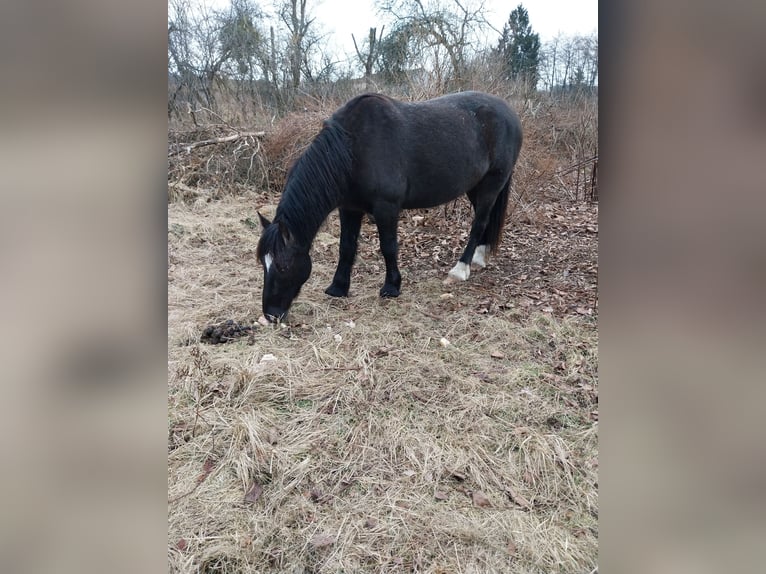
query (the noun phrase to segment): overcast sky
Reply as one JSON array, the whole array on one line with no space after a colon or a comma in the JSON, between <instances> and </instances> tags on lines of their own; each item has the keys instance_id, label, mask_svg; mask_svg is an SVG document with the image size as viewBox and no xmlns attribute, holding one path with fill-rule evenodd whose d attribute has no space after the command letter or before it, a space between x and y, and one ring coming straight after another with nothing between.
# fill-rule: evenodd
<instances>
[{"instance_id":1,"label":"overcast sky","mask_svg":"<svg viewBox=\"0 0 766 574\"><path fill-rule=\"evenodd\" d=\"M542 42L550 40L560 32L569 35L580 34L585 35L598 31L598 0L525 0L521 3L527 9L533 30L539 34ZM373 0L315 0L314 13L326 31L332 33L332 41L343 51L353 52L353 43L350 35L354 33L358 41L367 36L370 27L380 27L380 17L376 15ZM513 9L520 4L519 0L485 0L488 19L495 28L501 30ZM489 29L488 35L493 38L498 35Z\"/></svg>"}]
</instances>

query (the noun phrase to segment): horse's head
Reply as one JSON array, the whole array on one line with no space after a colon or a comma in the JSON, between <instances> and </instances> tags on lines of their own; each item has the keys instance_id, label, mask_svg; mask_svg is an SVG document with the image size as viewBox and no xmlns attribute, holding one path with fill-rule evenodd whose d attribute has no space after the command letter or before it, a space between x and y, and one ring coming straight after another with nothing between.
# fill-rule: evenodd
<instances>
[{"instance_id":1,"label":"horse's head","mask_svg":"<svg viewBox=\"0 0 766 574\"><path fill-rule=\"evenodd\" d=\"M311 274L312 264L308 249L298 244L287 225L281 221L273 223L258 213L263 228L263 232L257 248L257 256L264 269L264 285L262 297L262 309L265 318L272 322L278 322L285 318L290 306Z\"/></svg>"}]
</instances>

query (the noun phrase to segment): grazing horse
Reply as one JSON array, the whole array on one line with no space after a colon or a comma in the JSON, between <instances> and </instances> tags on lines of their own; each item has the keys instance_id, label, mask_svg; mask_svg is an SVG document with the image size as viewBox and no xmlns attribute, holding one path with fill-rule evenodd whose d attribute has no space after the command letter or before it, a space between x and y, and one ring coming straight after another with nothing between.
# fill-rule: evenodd
<instances>
[{"instance_id":1,"label":"grazing horse","mask_svg":"<svg viewBox=\"0 0 766 574\"><path fill-rule=\"evenodd\" d=\"M471 263L484 268L488 253L497 251L505 218L512 175L522 142L522 129L517 115L503 99L480 92L463 92L415 103L401 102L379 94L366 94L353 98L326 120L319 134L291 168L273 222L259 214L263 230L256 253L264 269L263 314L271 322L282 320L311 272L310 248L318 230L331 211L338 207L341 227L339 259L333 280L325 292L334 297L347 296L363 214L372 214L378 229L381 250L386 264L385 280L379 294L383 297L398 297L402 280L397 263L397 224L401 209L429 208L443 204L466 194L473 205L475 216L465 250L447 277L451 280L467 280Z\"/></svg>"}]
</instances>

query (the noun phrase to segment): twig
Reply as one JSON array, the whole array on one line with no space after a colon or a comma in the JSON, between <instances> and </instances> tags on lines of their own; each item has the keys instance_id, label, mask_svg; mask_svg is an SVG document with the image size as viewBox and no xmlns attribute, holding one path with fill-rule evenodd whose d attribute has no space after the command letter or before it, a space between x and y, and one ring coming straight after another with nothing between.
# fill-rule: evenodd
<instances>
[{"instance_id":1,"label":"twig","mask_svg":"<svg viewBox=\"0 0 766 574\"><path fill-rule=\"evenodd\" d=\"M358 366L354 367L323 367L319 370L326 371L358 371L362 369L364 367Z\"/></svg>"},{"instance_id":2,"label":"twig","mask_svg":"<svg viewBox=\"0 0 766 574\"><path fill-rule=\"evenodd\" d=\"M219 137L186 144L176 144L177 149L169 152L169 157L183 152L190 153L191 149L211 145L236 141L241 138L250 137L259 138L265 136L266 131L261 131L257 132L240 132L226 136Z\"/></svg>"},{"instance_id":3,"label":"twig","mask_svg":"<svg viewBox=\"0 0 766 574\"><path fill-rule=\"evenodd\" d=\"M598 162L598 155L594 155L594 156L581 161L567 168L563 171L560 172L556 175L561 176L566 175L592 162Z\"/></svg>"}]
</instances>

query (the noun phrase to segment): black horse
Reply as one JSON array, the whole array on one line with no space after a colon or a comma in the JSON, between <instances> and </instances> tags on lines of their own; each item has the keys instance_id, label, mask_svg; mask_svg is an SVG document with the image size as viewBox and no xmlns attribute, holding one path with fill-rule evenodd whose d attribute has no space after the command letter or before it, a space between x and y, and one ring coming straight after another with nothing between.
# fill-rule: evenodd
<instances>
[{"instance_id":1,"label":"black horse","mask_svg":"<svg viewBox=\"0 0 766 574\"><path fill-rule=\"evenodd\" d=\"M321 131L291 169L272 223L259 214L264 229L256 253L264 268L263 313L269 321L281 321L311 273L310 247L323 222L333 209L339 208L341 229L339 262L332 282L325 292L336 297L347 296L363 214L373 214L387 271L380 296L395 297L400 294L401 277L397 264L397 223L401 209L430 208L467 194L476 212L465 250L447 278L451 280L467 280L471 263L484 267L488 251L495 252L501 237L512 175L522 142L522 129L516 113L500 98L477 92L463 92L415 103L404 103L379 94L364 94L349 101L326 120Z\"/></svg>"}]
</instances>

